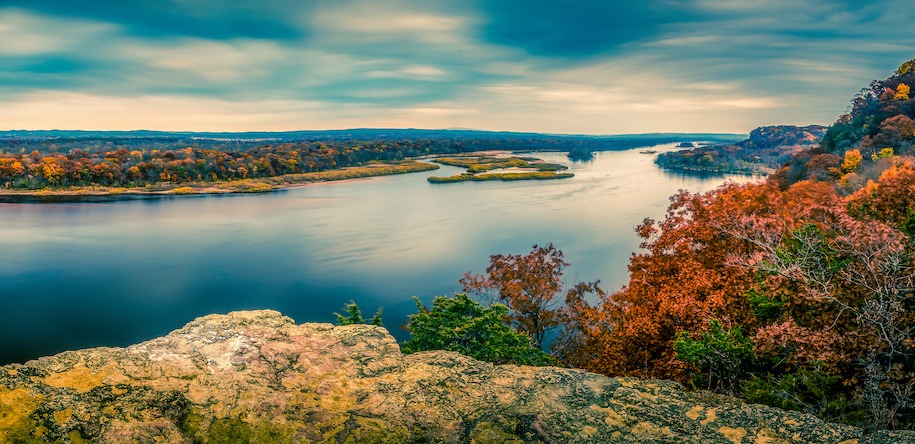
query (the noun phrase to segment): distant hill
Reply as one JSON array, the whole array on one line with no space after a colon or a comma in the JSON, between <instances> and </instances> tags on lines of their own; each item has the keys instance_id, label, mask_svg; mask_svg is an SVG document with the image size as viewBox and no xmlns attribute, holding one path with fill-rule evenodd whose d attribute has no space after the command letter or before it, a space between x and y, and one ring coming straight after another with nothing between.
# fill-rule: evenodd
<instances>
[{"instance_id":1,"label":"distant hill","mask_svg":"<svg viewBox=\"0 0 915 444\"><path fill-rule=\"evenodd\" d=\"M753 130L748 138L733 144L714 145L660 154L656 159L656 163L665 168L690 171L703 171L748 174L762 174L773 172L793 155L818 144L826 132L826 126L812 125L800 127L791 125L762 126Z\"/></svg>"},{"instance_id":2,"label":"distant hill","mask_svg":"<svg viewBox=\"0 0 915 444\"><path fill-rule=\"evenodd\" d=\"M296 143L322 143L343 148L370 145L395 145L426 146L430 148L429 152L448 153L482 150L531 151L569 151L572 158L590 158L592 152L622 150L687 140L704 140L714 142L732 142L742 139L744 135L709 133L663 133L608 135L583 135L512 132L497 132L473 130L385 129L358 128L341 130L312 130L277 132L177 132L142 130L130 131L28 130L14 130L0 131L0 150L9 153L38 151L42 153L57 152L63 153L78 149L89 152L109 151L123 148L128 150L139 149L175 150L189 147L225 151L244 151L269 145Z\"/></svg>"},{"instance_id":3,"label":"distant hill","mask_svg":"<svg viewBox=\"0 0 915 444\"><path fill-rule=\"evenodd\" d=\"M740 139L745 135L724 133L657 133L602 135L562 134L490 131L467 129L427 129L356 128L336 130L307 130L266 132L207 132L139 130L121 131L67 130L0 130L0 140L18 139L23 140L57 140L80 139L84 140L121 139L203 139L249 141L274 140L288 142L367 140L424 139L453 139L486 138L512 140L539 139L585 140L594 141L647 140L661 139L672 140L697 139L715 141L731 141Z\"/></svg>"}]
</instances>

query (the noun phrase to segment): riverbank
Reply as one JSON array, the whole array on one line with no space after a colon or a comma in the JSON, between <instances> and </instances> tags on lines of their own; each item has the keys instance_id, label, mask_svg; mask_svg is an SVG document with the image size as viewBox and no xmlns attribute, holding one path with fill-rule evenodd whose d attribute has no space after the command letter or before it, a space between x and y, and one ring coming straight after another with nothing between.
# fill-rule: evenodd
<instances>
[{"instance_id":1,"label":"riverbank","mask_svg":"<svg viewBox=\"0 0 915 444\"><path fill-rule=\"evenodd\" d=\"M127 196L144 197L175 195L253 193L260 193L324 182L337 181L436 170L440 165L412 160L405 160L399 162L385 163L377 162L361 166L317 172L285 175L270 177L211 182L160 183L143 187L121 187L87 186L30 190L0 189L0 202L35 201L47 200L64 201L71 199L98 198Z\"/></svg>"},{"instance_id":2,"label":"riverbank","mask_svg":"<svg viewBox=\"0 0 915 444\"><path fill-rule=\"evenodd\" d=\"M674 172L691 174L710 174L733 175L739 175L753 177L764 177L776 172L774 168L761 167L747 168L731 168L724 166L713 166L709 167L669 165L662 162L654 162L664 170Z\"/></svg>"}]
</instances>

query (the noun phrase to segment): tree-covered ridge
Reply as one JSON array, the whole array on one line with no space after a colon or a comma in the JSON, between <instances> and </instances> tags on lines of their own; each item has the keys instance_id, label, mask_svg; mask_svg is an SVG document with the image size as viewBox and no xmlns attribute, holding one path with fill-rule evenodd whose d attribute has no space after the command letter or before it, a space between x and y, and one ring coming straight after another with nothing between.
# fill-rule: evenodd
<instances>
[{"instance_id":1,"label":"tree-covered ridge","mask_svg":"<svg viewBox=\"0 0 915 444\"><path fill-rule=\"evenodd\" d=\"M875 186L843 198L833 184L803 180L783 191L771 184L730 185L702 195L677 194L663 222L647 221L638 229L646 252L634 256L630 264L630 283L595 306L578 304L584 325L601 327L582 329L581 354L589 360L584 367L602 373L674 379L745 396L752 401L789 405L833 420L905 428L915 426L915 245L911 230L915 208L915 169L910 161L888 171ZM784 388L789 380L816 378L818 395Z\"/></svg>"},{"instance_id":2,"label":"tree-covered ridge","mask_svg":"<svg viewBox=\"0 0 915 444\"><path fill-rule=\"evenodd\" d=\"M889 78L872 82L853 99L849 113L840 116L835 123L828 128L821 146L807 150L796 155L773 175L773 181L783 188L802 180L839 181L847 194L862 187L870 181L875 181L896 162L898 156L915 156L915 100L911 96L911 88L915 83L915 74L911 61L905 63Z\"/></svg>"},{"instance_id":3,"label":"tree-covered ridge","mask_svg":"<svg viewBox=\"0 0 915 444\"><path fill-rule=\"evenodd\" d=\"M749 138L734 145L741 147L758 150L777 148L818 145L827 129L824 125L810 125L801 127L790 125L778 125L776 126L769 126L759 127L751 131Z\"/></svg>"},{"instance_id":4,"label":"tree-covered ridge","mask_svg":"<svg viewBox=\"0 0 915 444\"><path fill-rule=\"evenodd\" d=\"M733 134L681 134L677 133L614 135L602 136L499 132L468 130L370 129L350 129L345 130L229 133L137 131L0 131L0 151L12 153L28 153L35 151L42 153L66 153L78 149L89 152L115 151L120 149L135 150L179 150L187 147L234 152L270 145L297 144L322 144L338 147L373 146L410 146L430 149L431 153L446 154L491 150L516 151L582 151L589 154L596 151L624 150L642 146L649 146L689 139L727 142L739 140L742 136Z\"/></svg>"},{"instance_id":5,"label":"tree-covered ridge","mask_svg":"<svg viewBox=\"0 0 915 444\"><path fill-rule=\"evenodd\" d=\"M785 163L793 154L817 144L826 132L826 128L816 124L802 127L787 125L761 127L754 129L748 139L733 144L704 146L693 149L659 154L655 161L660 166L671 169L693 171L703 171L746 174L763 174L774 170Z\"/></svg>"},{"instance_id":6,"label":"tree-covered ridge","mask_svg":"<svg viewBox=\"0 0 915 444\"><path fill-rule=\"evenodd\" d=\"M569 319L577 320L570 333L576 338L575 362L582 367L605 374L675 379L702 388L740 395L750 401L812 413L826 419L876 428L915 429L915 157L909 144L915 133L898 129L911 118L906 81L915 81L908 64L890 79L873 83L870 90L856 98L852 113L829 128L828 141L797 156L764 183L726 185L705 195L685 192L675 195L663 221L647 220L636 229L645 251L631 257L629 284L617 293L602 296L596 304L586 298L568 301Z\"/></svg>"}]
</instances>

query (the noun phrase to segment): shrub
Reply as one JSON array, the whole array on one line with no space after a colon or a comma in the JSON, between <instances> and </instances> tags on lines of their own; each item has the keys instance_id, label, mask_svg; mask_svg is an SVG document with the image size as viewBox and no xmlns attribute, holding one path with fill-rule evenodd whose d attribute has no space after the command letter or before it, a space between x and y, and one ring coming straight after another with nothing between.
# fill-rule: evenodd
<instances>
[{"instance_id":1,"label":"shrub","mask_svg":"<svg viewBox=\"0 0 915 444\"><path fill-rule=\"evenodd\" d=\"M754 376L745 383L743 394L747 402L762 404L787 410L793 410L811 414L828 421L835 421L858 425L866 417L866 413L859 409L854 409L852 399L846 394L847 389L841 385L841 377L828 374L817 368L813 369L800 369L795 372L776 375Z\"/></svg>"},{"instance_id":2,"label":"shrub","mask_svg":"<svg viewBox=\"0 0 915 444\"><path fill-rule=\"evenodd\" d=\"M365 321L358 306L354 301L344 304L344 309L345 315L334 313L337 319L337 324L342 326L367 323L371 325L379 326L383 326L382 319L382 310L380 307L368 323Z\"/></svg>"},{"instance_id":3,"label":"shrub","mask_svg":"<svg viewBox=\"0 0 915 444\"><path fill-rule=\"evenodd\" d=\"M555 359L532 345L530 336L515 331L503 322L509 311L505 305L494 304L490 307L484 307L464 294L457 294L453 297L435 297L431 308L427 308L415 297L419 312L410 316L406 327L412 337L402 345L403 353L410 353L432 350L442 350L455 351L479 360L501 364L506 363L541 366L556 364Z\"/></svg>"},{"instance_id":4,"label":"shrub","mask_svg":"<svg viewBox=\"0 0 915 444\"><path fill-rule=\"evenodd\" d=\"M674 343L677 358L689 364L699 370L693 380L696 385L704 385L707 389L719 391L733 395L738 394L742 377L746 375L753 362L753 342L744 335L740 326L736 326L729 331L724 329L719 321L713 319L709 321L710 327L708 331L700 333L698 339L693 339L691 333L684 331L679 333Z\"/></svg>"}]
</instances>

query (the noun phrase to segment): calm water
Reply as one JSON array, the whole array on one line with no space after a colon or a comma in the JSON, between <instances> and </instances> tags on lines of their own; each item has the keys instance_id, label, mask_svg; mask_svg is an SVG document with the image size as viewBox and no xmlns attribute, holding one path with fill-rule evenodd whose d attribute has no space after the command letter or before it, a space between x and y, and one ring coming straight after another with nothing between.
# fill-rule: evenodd
<instances>
[{"instance_id":1,"label":"calm water","mask_svg":"<svg viewBox=\"0 0 915 444\"><path fill-rule=\"evenodd\" d=\"M122 346L162 335L201 315L241 309L275 308L299 322L333 320L332 312L340 311L343 303L354 299L368 316L383 306L385 323L401 340L405 333L398 328L415 309L411 295L425 300L459 290L458 279L467 271L482 272L492 253L526 253L533 244L555 243L571 264L570 278L582 280L602 280L605 289L616 289L625 283L627 260L639 244L632 228L646 217L662 217L670 195L681 189L704 192L724 182L728 177L694 177L664 172L652 164L653 156L631 151L599 153L593 161L572 163L561 153L539 153L538 158L568 164L576 176L568 180L536 182L428 184L425 176L452 174L461 170L447 166L438 171L306 187L263 195L200 196L100 203L56 204L0 204L0 363L17 362L70 349L98 346Z\"/></svg>"}]
</instances>

